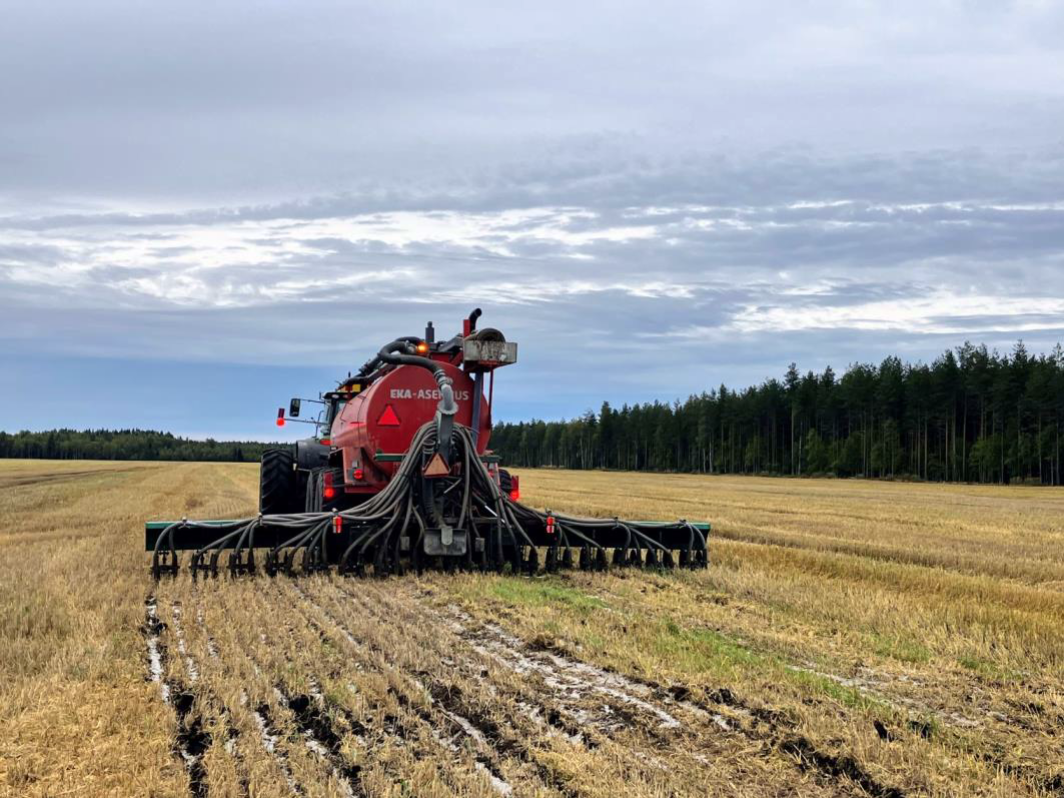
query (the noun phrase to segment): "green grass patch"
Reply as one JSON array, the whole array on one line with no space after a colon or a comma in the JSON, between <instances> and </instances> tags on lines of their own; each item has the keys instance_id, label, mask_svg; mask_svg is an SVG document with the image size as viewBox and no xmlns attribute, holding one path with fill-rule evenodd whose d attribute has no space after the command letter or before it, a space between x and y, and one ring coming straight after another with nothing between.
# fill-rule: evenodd
<instances>
[{"instance_id":1,"label":"green grass patch","mask_svg":"<svg viewBox=\"0 0 1064 798\"><path fill-rule=\"evenodd\" d=\"M607 606L601 599L564 585L554 580L531 580L502 578L494 582L491 587L492 594L497 598L510 603L534 606L544 606L551 605L564 607L585 615Z\"/></svg>"},{"instance_id":2,"label":"green grass patch","mask_svg":"<svg viewBox=\"0 0 1064 798\"><path fill-rule=\"evenodd\" d=\"M698 673L714 673L720 675L734 675L736 671L759 669L767 663L766 658L722 634L714 630L703 628L684 628L671 619L664 619L651 645L656 654L685 672Z\"/></svg>"},{"instance_id":3,"label":"green grass patch","mask_svg":"<svg viewBox=\"0 0 1064 798\"><path fill-rule=\"evenodd\" d=\"M873 651L878 655L909 663L927 663L931 658L931 651L925 646L911 639L901 636L886 636L872 633L873 645Z\"/></svg>"},{"instance_id":4,"label":"green grass patch","mask_svg":"<svg viewBox=\"0 0 1064 798\"><path fill-rule=\"evenodd\" d=\"M1003 681L1013 680L1022 676L1018 672L1005 668L984 658L972 655L964 655L957 658L957 662L963 667L984 677L994 680Z\"/></svg>"},{"instance_id":5,"label":"green grass patch","mask_svg":"<svg viewBox=\"0 0 1064 798\"><path fill-rule=\"evenodd\" d=\"M860 710L871 710L882 713L887 713L891 712L891 707L884 702L871 697L854 687L842 684L828 677L802 670L790 668L783 670L789 680L801 687L805 691L823 694L848 707Z\"/></svg>"}]
</instances>

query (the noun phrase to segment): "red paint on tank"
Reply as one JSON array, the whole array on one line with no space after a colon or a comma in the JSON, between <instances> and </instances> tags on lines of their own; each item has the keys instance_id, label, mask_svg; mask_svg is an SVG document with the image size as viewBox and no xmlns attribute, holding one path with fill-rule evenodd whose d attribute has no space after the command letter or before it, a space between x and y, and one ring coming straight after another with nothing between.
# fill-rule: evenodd
<instances>
[{"instance_id":1,"label":"red paint on tank","mask_svg":"<svg viewBox=\"0 0 1064 798\"><path fill-rule=\"evenodd\" d=\"M334 421L331 432L333 446L342 450L345 482L352 485L352 469L363 468L363 479L359 483L360 492L377 492L391 478L400 463L378 459L378 454L397 455L405 454L415 433L424 424L434 419L440 396L439 389L431 372L421 367L406 365L397 367L373 383L370 387L347 402ZM458 410L455 421L471 428L475 386L473 380L459 368L449 363L441 363L452 382ZM490 406L482 394L478 453L483 454L487 447L491 429Z\"/></svg>"}]
</instances>

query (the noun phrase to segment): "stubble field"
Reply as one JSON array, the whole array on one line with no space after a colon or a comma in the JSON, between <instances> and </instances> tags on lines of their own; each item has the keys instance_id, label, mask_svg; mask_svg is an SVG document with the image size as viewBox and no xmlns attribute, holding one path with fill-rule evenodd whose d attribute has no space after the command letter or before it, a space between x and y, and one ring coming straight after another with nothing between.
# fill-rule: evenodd
<instances>
[{"instance_id":1,"label":"stubble field","mask_svg":"<svg viewBox=\"0 0 1064 798\"><path fill-rule=\"evenodd\" d=\"M578 514L712 521L710 570L664 574L632 571L525 578L469 575L358 581L333 577L151 582L142 543L145 518L238 517L256 509L257 466L233 465L0 461L0 794L15 796L588 796L1064 796L1064 490L537 471L520 472L525 502Z\"/></svg>"}]
</instances>

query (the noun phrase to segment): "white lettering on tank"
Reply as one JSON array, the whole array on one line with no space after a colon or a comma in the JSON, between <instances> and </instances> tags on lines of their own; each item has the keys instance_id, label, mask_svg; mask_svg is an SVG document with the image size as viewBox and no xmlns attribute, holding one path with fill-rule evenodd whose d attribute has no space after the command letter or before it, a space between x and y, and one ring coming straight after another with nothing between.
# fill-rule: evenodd
<instances>
[{"instance_id":1,"label":"white lettering on tank","mask_svg":"<svg viewBox=\"0 0 1064 798\"><path fill-rule=\"evenodd\" d=\"M419 389L416 393L410 389L395 388L390 389L389 398L395 400L407 399L430 400L438 400L442 397L439 389ZM470 390L460 390L454 392L455 400L459 402L466 402L470 400L471 394Z\"/></svg>"}]
</instances>

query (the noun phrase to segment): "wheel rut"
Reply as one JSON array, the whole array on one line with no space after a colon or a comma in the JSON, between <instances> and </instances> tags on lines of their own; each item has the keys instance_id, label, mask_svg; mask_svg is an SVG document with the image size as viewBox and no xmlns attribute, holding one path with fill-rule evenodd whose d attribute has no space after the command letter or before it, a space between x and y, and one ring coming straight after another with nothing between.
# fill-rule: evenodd
<instances>
[{"instance_id":1,"label":"wheel rut","mask_svg":"<svg viewBox=\"0 0 1064 798\"><path fill-rule=\"evenodd\" d=\"M491 623L474 628L472 618L457 608L449 606L448 611L454 619L454 629L463 637L491 650L504 652L515 671L530 670L546 675L554 669L582 687L605 692L649 711L656 716L679 723L671 713L691 712L704 723L707 719L724 732L737 732L792 757L800 769L814 772L829 782L844 777L875 798L905 798L904 790L881 783L873 777L850 755L840 756L822 751L806 737L796 731L795 724L785 713L746 703L725 687L711 691L704 702L695 701L690 690L679 684L665 690L659 685L599 668L553 651L539 651ZM723 712L728 712L734 717L730 722Z\"/></svg>"},{"instance_id":2,"label":"wheel rut","mask_svg":"<svg viewBox=\"0 0 1064 798\"><path fill-rule=\"evenodd\" d=\"M204 719L198 707L194 693L181 682L167 677L169 652L161 637L168 627L159 617L157 599L153 594L145 600L145 619L143 630L146 640L148 659L148 679L158 684L162 701L173 709L177 724L173 747L175 754L181 759L188 774L189 792L194 798L208 798L209 792L208 779L204 756L211 743L211 735L204 730ZM184 643L180 628L175 624L175 633L179 648L183 653ZM193 682L198 675L193 666L189 672L189 677Z\"/></svg>"},{"instance_id":3,"label":"wheel rut","mask_svg":"<svg viewBox=\"0 0 1064 798\"><path fill-rule=\"evenodd\" d=\"M483 773L497 794L507 796L515 794L514 777L510 775L507 762L518 749L516 740L507 740L498 727L471 713L454 686L434 679L426 672L413 671L391 664L389 654L379 645L359 638L337 614L321 603L300 585L294 584L294 589L306 604L301 608L307 621L316 628L319 635L344 641L355 657L357 668L365 672L384 672L392 678L387 693L406 714L391 719L402 738L409 738L425 731L436 744L451 755L459 757L470 756L473 769ZM315 618L312 609L320 613L321 619ZM550 781L543 778L544 786L548 786Z\"/></svg>"},{"instance_id":4,"label":"wheel rut","mask_svg":"<svg viewBox=\"0 0 1064 798\"><path fill-rule=\"evenodd\" d=\"M259 740L262 750L268 754L282 775L288 788L294 795L302 796L307 794L295 777L283 751L279 749L280 736L271 719L268 705L261 704L255 707L250 707L250 699L246 690L241 689L239 699L240 709L250 713L259 734ZM226 749L238 763L243 764L243 758L239 746L239 738L232 719L233 711L223 702L219 700L222 710L222 716L229 731L229 737L226 743ZM196 623L204 637L207 656L220 670L224 671L226 667L216 642L209 634L201 609L196 615ZM240 779L242 794L251 795L250 779L246 766L241 768Z\"/></svg>"},{"instance_id":5,"label":"wheel rut","mask_svg":"<svg viewBox=\"0 0 1064 798\"><path fill-rule=\"evenodd\" d=\"M553 650L529 645L492 623L478 624L471 616L452 605L436 615L450 622L452 631L475 650L489 656L518 675L538 674L546 687L564 695L569 691L591 691L611 697L656 719L660 730L677 730L688 727L725 734L739 734L759 744L763 755L776 751L792 759L800 770L812 773L827 785L846 779L874 798L905 798L905 792L900 788L882 783L874 777L852 756L835 754L821 750L797 729L797 723L786 713L745 702L729 689L722 688L709 692L703 701L694 700L692 691L680 684L665 688L658 684L602 669ZM426 607L426 612L435 613L435 609ZM599 726L608 733L610 728Z\"/></svg>"},{"instance_id":6,"label":"wheel rut","mask_svg":"<svg viewBox=\"0 0 1064 798\"><path fill-rule=\"evenodd\" d=\"M294 740L302 743L298 763L318 761L313 773L329 771L344 796L359 798L376 794L382 779L403 780L396 763L435 748L437 778L454 793L467 792L474 772L500 797L549 794L581 798L602 788L591 780L595 773L670 795L698 795L683 774L702 770L701 780L721 771L714 761L744 747L756 770L784 760L806 775L777 794L863 794L879 798L905 798L903 790L878 782L855 758L825 752L803 734L794 718L770 708L749 704L726 688L695 697L684 685L664 686L600 668L553 647L526 643L495 623L478 621L455 606L436 608L414 595L363 582L314 578L273 582L264 604L280 601L294 613L260 629L262 657L225 636L223 649L238 651L273 696L266 702L241 693L239 711L250 714L262 745L295 795L314 795L313 781L299 783L308 766L289 761ZM224 719L230 710L221 701L198 702L196 692L208 689L181 631L182 608L174 604L167 651L162 632L167 630L154 608L146 610L148 668L190 736L175 743L190 772L190 795L208 796L203 754L211 743L200 705L215 706ZM218 647L208 633L200 611L197 617L203 636L196 644L217 672L248 672L248 665L222 662ZM336 697L351 677L373 688L355 703ZM188 685L161 678L177 657L184 662ZM284 661L316 663L293 683L285 676ZM307 660L302 645L320 639L327 658ZM239 758L237 737L229 733L225 750ZM587 763L574 770L565 763L574 756ZM330 693L314 680L315 674L330 681ZM397 759L383 749L407 751Z\"/></svg>"},{"instance_id":7,"label":"wheel rut","mask_svg":"<svg viewBox=\"0 0 1064 798\"><path fill-rule=\"evenodd\" d=\"M487 681L488 668L498 665L494 656L452 636L448 627L432 614L426 623L424 608L405 606L380 591L349 592L340 584L345 600L355 600L358 614L389 626L400 625L414 636L425 630L416 642L418 648L435 653L444 667L430 674L410 664L406 666L443 706L455 705L465 718L474 721L502 756L520 759L532 767L542 780L569 796L580 791L546 764L553 755L577 748L600 755L598 768L617 770L616 762L623 762L621 769L649 785L671 782L677 760L698 765L700 756L683 753L694 741L675 717L635 696L623 693L612 684L604 691L585 690L573 680L550 679L547 687L536 680L544 674L527 669L506 668L514 678ZM544 750L528 743L546 733L558 750ZM469 694L466 687L480 683L491 688ZM682 784L662 788L684 795ZM592 692L601 714L593 714Z\"/></svg>"}]
</instances>

